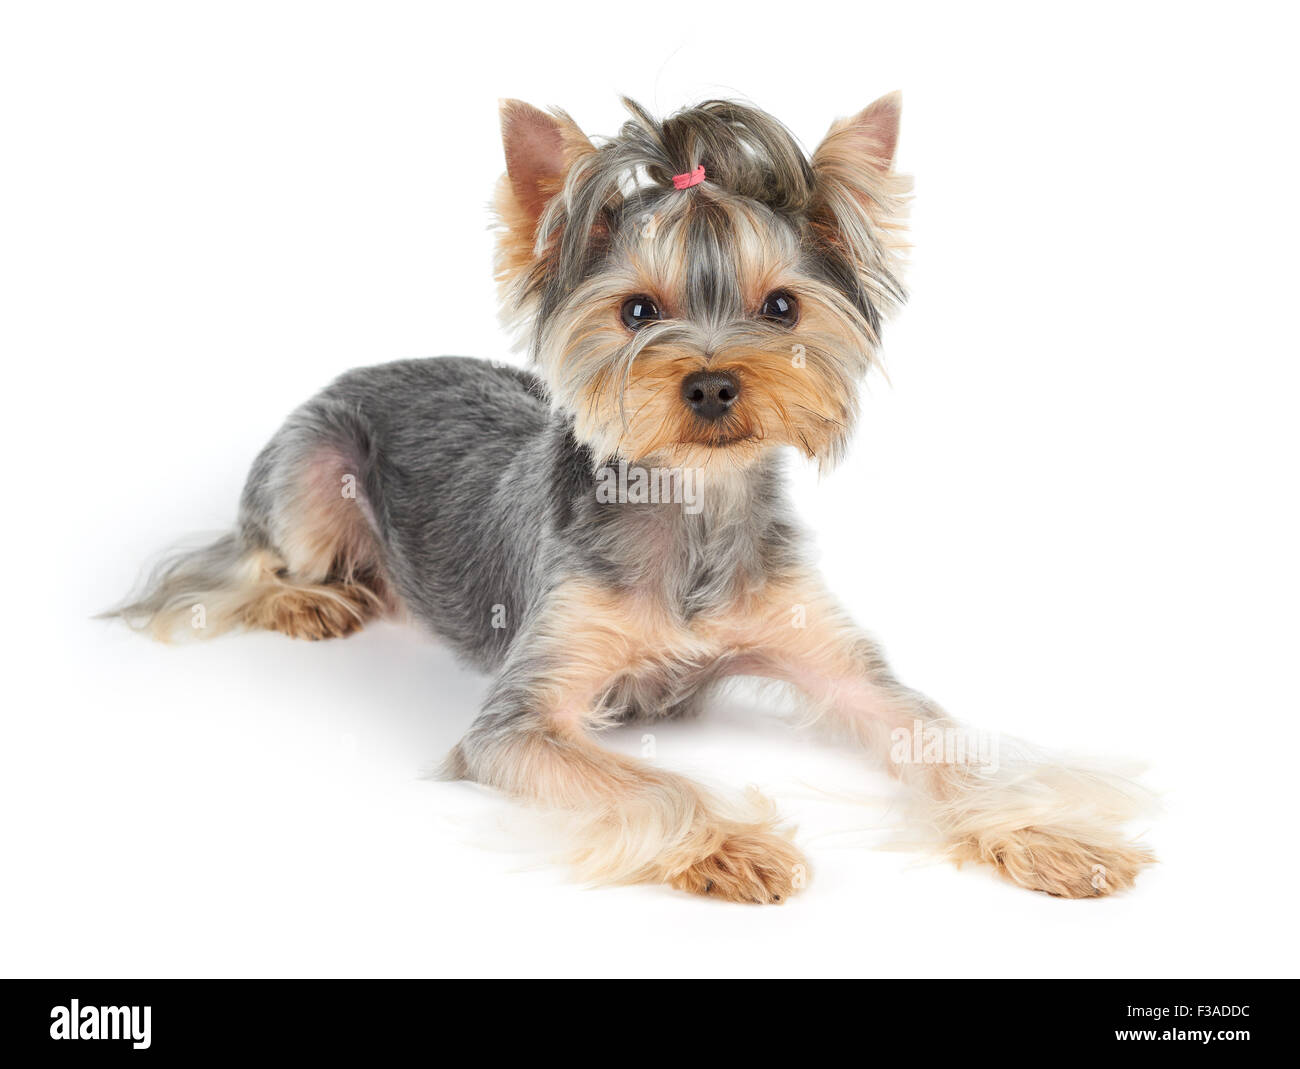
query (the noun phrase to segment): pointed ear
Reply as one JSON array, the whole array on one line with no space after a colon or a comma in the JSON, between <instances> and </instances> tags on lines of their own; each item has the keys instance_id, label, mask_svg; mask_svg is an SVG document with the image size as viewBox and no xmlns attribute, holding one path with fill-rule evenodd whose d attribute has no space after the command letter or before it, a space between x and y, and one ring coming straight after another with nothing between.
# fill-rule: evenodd
<instances>
[{"instance_id":1,"label":"pointed ear","mask_svg":"<svg viewBox=\"0 0 1300 1069\"><path fill-rule=\"evenodd\" d=\"M897 144L901 111L901 92L895 91L880 98L853 117L836 121L813 156L813 168L817 170L819 159L823 166L845 166L870 167L887 173L892 167Z\"/></svg>"},{"instance_id":2,"label":"pointed ear","mask_svg":"<svg viewBox=\"0 0 1300 1069\"><path fill-rule=\"evenodd\" d=\"M519 100L503 100L500 109L502 135L507 169L508 189L503 191L512 196L514 210L507 213L516 222L530 222L533 232L551 197L561 188L565 174L574 159L595 149L568 116L562 113L551 115Z\"/></svg>"},{"instance_id":3,"label":"pointed ear","mask_svg":"<svg viewBox=\"0 0 1300 1069\"><path fill-rule=\"evenodd\" d=\"M812 156L811 164L814 180L810 218L820 241L852 264L874 320L902 301L901 258L906 247L904 217L911 180L893 170L901 109L901 94L895 92L882 97L855 116L835 122Z\"/></svg>"}]
</instances>

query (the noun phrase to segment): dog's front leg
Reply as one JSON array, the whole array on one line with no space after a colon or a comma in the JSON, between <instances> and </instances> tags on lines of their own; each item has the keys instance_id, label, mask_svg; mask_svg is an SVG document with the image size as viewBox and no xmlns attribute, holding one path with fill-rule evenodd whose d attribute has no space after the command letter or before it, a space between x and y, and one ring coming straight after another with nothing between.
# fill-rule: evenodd
<instances>
[{"instance_id":1,"label":"dog's front leg","mask_svg":"<svg viewBox=\"0 0 1300 1069\"><path fill-rule=\"evenodd\" d=\"M1095 897L1130 885L1142 866L1154 860L1150 853L1127 838L1121 828L1147 805L1148 795L1133 782L1104 770L1036 753L1022 744L976 733L949 719L937 704L895 678L878 644L852 622L815 574L804 574L771 586L759 604L749 606L746 621L738 624L737 646L748 650L748 670L793 684L811 702L812 712L879 758L895 776L912 788L919 819L954 861L985 861L1022 886L1065 897Z\"/></svg>"},{"instance_id":2,"label":"dog's front leg","mask_svg":"<svg viewBox=\"0 0 1300 1069\"><path fill-rule=\"evenodd\" d=\"M579 822L579 844L571 859L582 879L608 883L663 882L683 890L740 901L781 903L802 885L807 869L803 857L777 829L771 807L756 799L727 804L686 778L601 748L589 737L607 712L604 700L620 680L637 673L663 670L663 635L648 634L644 615L590 584L572 581L556 590L518 636L477 720L449 757L447 774L491 785L515 797L573 813Z\"/></svg>"}]
</instances>

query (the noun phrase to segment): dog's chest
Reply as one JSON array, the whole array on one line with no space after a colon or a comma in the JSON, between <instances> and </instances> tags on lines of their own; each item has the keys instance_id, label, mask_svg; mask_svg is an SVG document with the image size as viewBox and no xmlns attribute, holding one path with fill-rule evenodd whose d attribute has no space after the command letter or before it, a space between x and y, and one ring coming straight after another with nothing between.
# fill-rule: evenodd
<instances>
[{"instance_id":1,"label":"dog's chest","mask_svg":"<svg viewBox=\"0 0 1300 1069\"><path fill-rule=\"evenodd\" d=\"M727 676L759 674L785 636L786 604L774 585L760 584L692 614L682 611L681 603L668 601L660 590L644 588L621 599L616 614L619 639L617 661L611 665L610 681L601 704L616 716L675 716L692 710L695 699L713 683Z\"/></svg>"},{"instance_id":2,"label":"dog's chest","mask_svg":"<svg viewBox=\"0 0 1300 1069\"><path fill-rule=\"evenodd\" d=\"M697 630L691 623L700 617L725 615L742 594L763 583L771 566L767 531L753 516L710 509L694 515L677 507L651 507L627 511L620 519L617 536L610 543L617 568L641 594L652 599L668 618L684 621L691 633Z\"/></svg>"}]
</instances>

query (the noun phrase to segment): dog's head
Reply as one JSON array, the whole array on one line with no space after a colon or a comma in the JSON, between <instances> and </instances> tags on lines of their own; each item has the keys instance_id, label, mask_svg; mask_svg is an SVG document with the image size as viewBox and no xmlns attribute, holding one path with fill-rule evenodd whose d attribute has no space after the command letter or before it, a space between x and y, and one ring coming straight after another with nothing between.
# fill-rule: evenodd
<instances>
[{"instance_id":1,"label":"dog's head","mask_svg":"<svg viewBox=\"0 0 1300 1069\"><path fill-rule=\"evenodd\" d=\"M810 159L783 125L758 108L713 100L658 121L628 100L631 117L618 136L594 145L562 111L548 114L515 100L503 103L502 122L507 168L496 197L501 230L497 259L506 319L519 329L556 405L573 416L576 434L601 462L616 458L676 466L748 465L767 448L790 445L823 463L834 462L846 443L857 411L858 384L874 359L883 317L904 298L898 275L902 205L909 181L893 172L900 99L894 93L834 125Z\"/></svg>"}]
</instances>

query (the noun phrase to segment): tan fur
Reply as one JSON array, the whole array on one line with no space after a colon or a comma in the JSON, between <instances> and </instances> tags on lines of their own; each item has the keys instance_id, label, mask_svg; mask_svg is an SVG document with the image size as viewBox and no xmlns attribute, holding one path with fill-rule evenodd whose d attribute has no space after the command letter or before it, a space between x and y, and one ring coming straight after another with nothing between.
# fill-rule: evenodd
<instances>
[{"instance_id":1,"label":"tan fur","mask_svg":"<svg viewBox=\"0 0 1300 1069\"><path fill-rule=\"evenodd\" d=\"M580 813L582 847L573 858L584 878L609 882L656 881L745 901L775 900L793 893L806 864L776 827L771 804L753 797L738 813L682 778L600 750L583 733L603 725L604 699L622 678L669 679L722 662L736 671L792 682L809 698L809 718L827 722L885 761L890 730L918 718L943 723L943 711L892 680L873 642L856 628L813 575L802 574L775 579L740 593L729 609L686 622L674 617L650 589L620 595L589 583L571 582L556 592L540 643L555 647L557 668L539 694L546 727L496 765L492 782L516 794ZM1065 897L1097 897L1128 887L1140 868L1154 859L1147 849L1127 839L1121 830L1148 802L1143 792L1123 776L1018 749L1005 755L1006 766L990 777L952 764L886 766L910 788L914 829L950 860L986 862L1019 885Z\"/></svg>"},{"instance_id":2,"label":"tan fur","mask_svg":"<svg viewBox=\"0 0 1300 1069\"><path fill-rule=\"evenodd\" d=\"M265 549L245 550L217 575L204 575L202 584L185 584L183 576L170 590L166 601L136 623L164 642L178 636L209 638L240 628L275 630L296 638L314 640L345 636L397 607L379 567L373 538L357 498L344 495L342 477L349 474L347 463L335 453L324 451L306 460L293 475L292 484L283 488L283 502L275 516L273 538L280 551Z\"/></svg>"},{"instance_id":3,"label":"tan fur","mask_svg":"<svg viewBox=\"0 0 1300 1069\"><path fill-rule=\"evenodd\" d=\"M574 818L574 847L567 856L580 880L608 884L652 882L737 901L780 902L802 884L808 864L778 826L772 805L757 794L725 804L685 777L655 769L641 762L602 750L573 727L557 726L515 737L497 752L488 766L476 769L476 779L520 798L570 812Z\"/></svg>"},{"instance_id":4,"label":"tan fur","mask_svg":"<svg viewBox=\"0 0 1300 1069\"><path fill-rule=\"evenodd\" d=\"M604 724L605 698L623 678L662 679L703 671L720 658L760 653L788 640L788 614L782 597L741 596L729 612L686 623L669 612L650 589L622 594L589 582L571 581L552 594L545 625L533 640L543 658L554 651L553 666L536 690L544 728L502 747L487 772L478 768L476 778L523 798L572 811L578 819L577 847L570 859L583 879L601 882L664 882L680 889L748 902L780 902L802 887L808 876L808 863L778 827L776 813L768 801L753 793L743 800L724 803L690 780L599 749L585 733Z\"/></svg>"},{"instance_id":5,"label":"tan fur","mask_svg":"<svg viewBox=\"0 0 1300 1069\"><path fill-rule=\"evenodd\" d=\"M1023 887L1066 898L1100 897L1131 886L1142 867L1155 862L1155 854L1116 835L1099 834L1092 828L1061 829L1029 827L1003 832L988 832L952 843L945 854L957 864L970 860L992 864L1001 875Z\"/></svg>"},{"instance_id":6,"label":"tan fur","mask_svg":"<svg viewBox=\"0 0 1300 1069\"><path fill-rule=\"evenodd\" d=\"M715 833L724 836L715 848L670 877L668 882L675 888L693 893L713 895L727 900L760 904L779 904L801 888L808 877L808 866L801 853L783 836L742 827L731 831L715 826Z\"/></svg>"},{"instance_id":7,"label":"tan fur","mask_svg":"<svg viewBox=\"0 0 1300 1069\"><path fill-rule=\"evenodd\" d=\"M293 637L314 640L346 636L391 609L383 582L373 575L366 581L314 582L292 578L283 559L267 550L247 553L219 586L178 592L164 608L151 615L145 625L152 637L165 642L179 637L210 638L241 628L276 630Z\"/></svg>"},{"instance_id":8,"label":"tan fur","mask_svg":"<svg viewBox=\"0 0 1300 1069\"><path fill-rule=\"evenodd\" d=\"M267 578L250 591L250 598L239 609L236 618L238 624L245 627L279 631L294 638L317 640L347 636L386 611L386 603L378 591L360 583L297 584L276 576Z\"/></svg>"},{"instance_id":9,"label":"tan fur","mask_svg":"<svg viewBox=\"0 0 1300 1069\"><path fill-rule=\"evenodd\" d=\"M816 179L812 219L822 239L843 247L858 266L860 279L870 291L877 291L877 267L884 266L897 273L907 249L905 220L912 180L893 170L902 97L896 92L884 96L853 117L836 121L812 156L812 166Z\"/></svg>"},{"instance_id":10,"label":"tan fur","mask_svg":"<svg viewBox=\"0 0 1300 1069\"><path fill-rule=\"evenodd\" d=\"M656 238L629 249L626 262L587 282L571 299L571 327L555 347L544 347L538 358L545 376L565 395L574 393L575 432L602 457L617 455L644 462L686 467L745 467L774 445L789 445L826 464L834 463L857 408L856 377L872 364L876 338L861 326L836 290L799 272L800 247L792 234L774 230L759 210L744 201L702 189L678 214L660 221ZM745 298L755 315L767 294L782 288L799 301L800 319L794 330L774 330L752 322L714 331L674 329L659 343L660 329L651 326L631 365L620 367L608 358L629 340L618 311L626 294L644 292L654 297L670 320L686 302L688 233L691 215L713 199L731 215L736 240L732 251ZM734 373L740 381L740 398L723 423L703 426L681 402L679 388L684 375L706 368ZM856 363L846 361L846 354L856 354Z\"/></svg>"},{"instance_id":11,"label":"tan fur","mask_svg":"<svg viewBox=\"0 0 1300 1069\"><path fill-rule=\"evenodd\" d=\"M391 608L387 587L379 573L373 536L357 497L343 494L343 477L353 474L346 459L333 451L321 450L300 465L275 521L275 541L283 556L265 561L237 617L240 626L279 631L292 637L313 640L347 636Z\"/></svg>"},{"instance_id":12,"label":"tan fur","mask_svg":"<svg viewBox=\"0 0 1300 1069\"><path fill-rule=\"evenodd\" d=\"M349 582L360 576L369 576L377 571L377 552L374 538L358 496L345 494L345 477L354 476L353 465L344 457L331 449L321 449L301 462L291 474L291 482L282 489L282 500L274 520L273 540L283 557L283 568L299 582L317 583L329 580Z\"/></svg>"},{"instance_id":13,"label":"tan fur","mask_svg":"<svg viewBox=\"0 0 1300 1069\"><path fill-rule=\"evenodd\" d=\"M741 799L723 801L689 779L599 748L586 733L603 725L604 697L621 677L673 673L700 661L706 652L647 599L620 596L589 583L572 580L553 593L545 625L536 638L536 650L545 658L554 653L553 669L535 690L541 726L536 731L513 735L496 750L486 767L476 767L475 778L519 797L573 814L578 845L568 857L581 879L603 883L660 882L691 891L744 902L781 902L803 883L808 864L779 827L773 805L755 792Z\"/></svg>"},{"instance_id":14,"label":"tan fur","mask_svg":"<svg viewBox=\"0 0 1300 1069\"><path fill-rule=\"evenodd\" d=\"M603 877L665 879L692 891L725 884L733 898L759 882L770 894L793 861L762 821L738 830L685 781L584 749L583 732L602 726L620 701L645 702L718 673L761 675L793 685L808 699L808 719L832 726L886 765L911 791L914 829L953 860L983 860L1021 885L1059 895L1099 895L1124 887L1151 855L1121 832L1145 800L1124 777L1019 747L997 771L954 764L889 761L891 735L915 723L952 727L942 709L895 680L873 640L854 625L813 573L747 578L728 605L681 619L661 579L639 574L629 591L568 583L555 592L540 634L529 636L550 668L535 684L546 728L500 777L515 793L587 808L587 871ZM576 434L596 456L722 473L746 467L774 445L790 445L823 463L834 463L856 414L858 380L874 362L878 340L873 325L847 305L840 291L804 273L801 240L760 203L707 182L666 201L640 231L617 235L603 270L564 295L563 326L537 338L536 358L557 406L573 413ZM892 93L832 128L812 156L808 219L817 238L854 265L861 287L883 314L899 301L908 179L893 170L901 101ZM503 183L498 203L505 230L499 249L505 303L523 323L532 313L525 276L545 265L555 246L539 247L538 232L557 243L563 204L586 178L581 151L571 156L555 119L520 110L518 139L507 129L507 146L543 144L551 165L538 168L536 152ZM728 216L728 245L746 314L730 323L693 322L687 313L691 228L714 213ZM706 426L680 401L684 376L704 368L732 373L740 390L724 419ZM775 329L756 320L765 293L786 289L799 303L799 321ZM620 318L621 302L634 293L652 297L665 318L630 334ZM542 212L538 181L518 179L540 173L558 190L563 189Z\"/></svg>"},{"instance_id":15,"label":"tan fur","mask_svg":"<svg viewBox=\"0 0 1300 1069\"><path fill-rule=\"evenodd\" d=\"M595 147L568 115L561 111L549 114L518 100L501 101L500 116L508 169L497 184L493 204L498 229L496 262L497 280L504 295L521 274L529 270L540 250L536 248L538 224L548 202L560 190L569 167L583 156L595 152Z\"/></svg>"},{"instance_id":16,"label":"tan fur","mask_svg":"<svg viewBox=\"0 0 1300 1069\"><path fill-rule=\"evenodd\" d=\"M903 764L888 761L890 732L916 721L957 728L936 704L897 683L888 671L875 643L855 626L813 574L775 584L747 607L748 631L741 640L750 649L749 668L796 685L811 701L810 718L821 718L859 742L911 789L912 826L926 844L955 862L976 861L993 864L1000 873L1019 885L1064 897L1098 897L1130 886L1140 868L1156 860L1150 850L1126 837L1124 826L1152 808L1153 798L1129 778L1110 769L1035 750L1013 739L1002 740L999 768L979 771L961 763ZM789 626L795 608L802 627Z\"/></svg>"}]
</instances>

